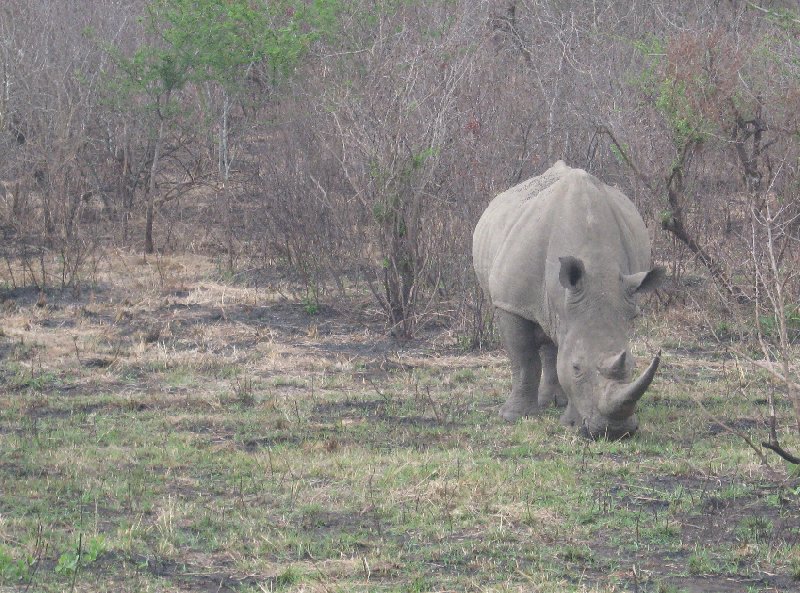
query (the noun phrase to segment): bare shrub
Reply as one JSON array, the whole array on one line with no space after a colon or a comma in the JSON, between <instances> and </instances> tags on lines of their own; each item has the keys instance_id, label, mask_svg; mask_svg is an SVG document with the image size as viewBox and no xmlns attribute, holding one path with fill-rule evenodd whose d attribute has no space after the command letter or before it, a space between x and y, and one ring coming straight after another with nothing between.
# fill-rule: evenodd
<instances>
[{"instance_id":1,"label":"bare shrub","mask_svg":"<svg viewBox=\"0 0 800 593\"><path fill-rule=\"evenodd\" d=\"M82 276L81 266L107 246L145 250L187 250L212 254L229 277L252 270L301 285L296 295L314 310L328 297L372 299L393 333L404 338L431 326L451 328L463 345L480 346L491 333L491 309L476 286L471 264L471 232L490 198L562 158L618 185L634 200L652 232L655 258L671 265L674 285L662 302L679 302L708 276L732 299L763 304L764 286L752 279L753 216L790 216L789 202L796 192L800 96L797 51L797 18L790 3L613 2L572 3L555 0L288 3L65 2L9 0L0 10L0 247L22 282L67 286ZM192 11L204 6L214 14L208 36L172 36L199 27ZM223 16L234 4L244 11L259 10L256 28ZM796 235L796 223L774 222L788 238Z\"/></svg>"},{"instance_id":2,"label":"bare shrub","mask_svg":"<svg viewBox=\"0 0 800 593\"><path fill-rule=\"evenodd\" d=\"M87 40L85 31L103 17L84 12L76 2L54 3L41 1L29 2L12 2L3 7L3 17L0 21L0 58L2 62L2 101L0 105L0 178L14 189L6 193L6 206L1 214L7 243L3 255L11 261L18 261L40 289L50 286L78 286L83 265L98 243L94 201L98 193L91 174L91 167L97 156L92 140L95 123L102 53Z\"/></svg>"}]
</instances>

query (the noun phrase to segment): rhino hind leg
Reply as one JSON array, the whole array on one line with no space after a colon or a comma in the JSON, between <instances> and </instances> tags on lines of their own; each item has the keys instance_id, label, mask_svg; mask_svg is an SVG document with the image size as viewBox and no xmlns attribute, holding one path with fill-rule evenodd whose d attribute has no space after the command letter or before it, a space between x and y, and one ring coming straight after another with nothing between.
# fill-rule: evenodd
<instances>
[{"instance_id":1,"label":"rhino hind leg","mask_svg":"<svg viewBox=\"0 0 800 593\"><path fill-rule=\"evenodd\" d=\"M499 327L502 341L511 362L512 372L512 390L507 400L499 410L499 415L508 421L514 421L521 417L535 415L539 413L538 394L542 365L539 351L545 337L538 324L509 312L497 309L495 317Z\"/></svg>"},{"instance_id":2,"label":"rhino hind leg","mask_svg":"<svg viewBox=\"0 0 800 593\"><path fill-rule=\"evenodd\" d=\"M542 373L538 396L538 403L540 408L554 405L558 407L565 407L567 404L567 398L558 380L557 371L557 347L551 340L541 346L540 353L542 364Z\"/></svg>"}]
</instances>

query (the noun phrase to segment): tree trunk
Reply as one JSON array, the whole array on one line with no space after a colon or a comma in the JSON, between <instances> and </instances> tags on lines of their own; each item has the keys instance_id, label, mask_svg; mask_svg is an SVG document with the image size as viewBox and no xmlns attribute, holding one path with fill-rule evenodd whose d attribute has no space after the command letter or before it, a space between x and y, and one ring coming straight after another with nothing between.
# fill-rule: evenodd
<instances>
[{"instance_id":1,"label":"tree trunk","mask_svg":"<svg viewBox=\"0 0 800 593\"><path fill-rule=\"evenodd\" d=\"M146 219L145 232L145 253L150 254L154 253L153 231L153 224L155 204L156 178L163 140L164 130L164 119L161 117L157 139L155 144L148 185L147 194ZM169 95L167 95L167 104L169 100Z\"/></svg>"},{"instance_id":2,"label":"tree trunk","mask_svg":"<svg viewBox=\"0 0 800 593\"><path fill-rule=\"evenodd\" d=\"M146 209L145 239L145 246L144 250L146 254L150 254L154 253L154 246L152 234L153 226L153 215L154 207L152 194L148 193L148 201Z\"/></svg>"},{"instance_id":3,"label":"tree trunk","mask_svg":"<svg viewBox=\"0 0 800 593\"><path fill-rule=\"evenodd\" d=\"M706 268L715 282L726 292L738 302L746 302L750 299L740 288L733 283L725 267L700 244L695 237L690 234L685 224L682 203L686 201L683 174L683 168L686 161L686 156L691 148L688 145L680 161L673 169L666 182L668 201L670 209L669 214L662 221L662 228L672 234L687 247Z\"/></svg>"}]
</instances>

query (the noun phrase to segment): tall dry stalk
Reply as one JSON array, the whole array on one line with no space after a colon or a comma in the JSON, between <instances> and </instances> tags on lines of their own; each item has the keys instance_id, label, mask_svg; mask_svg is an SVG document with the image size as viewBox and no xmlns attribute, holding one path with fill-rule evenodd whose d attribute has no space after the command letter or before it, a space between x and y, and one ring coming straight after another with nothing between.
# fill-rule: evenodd
<instances>
[{"instance_id":1,"label":"tall dry stalk","mask_svg":"<svg viewBox=\"0 0 800 593\"><path fill-rule=\"evenodd\" d=\"M798 276L798 271L784 261L791 256L790 247L792 240L790 229L799 218L800 214L790 213L786 204L773 211L768 200L761 212L751 205L751 252L754 276L755 300L754 314L758 340L763 357L763 361L755 361L756 365L765 369L785 387L787 396L793 408L795 427L800 434L800 384L795 379L797 372L794 353L795 349L790 336L787 317L795 305L787 295ZM800 459L790 455L780 447L776 429L777 417L773 391L769 390L768 398L770 429L770 441L762 444L794 463L800 463ZM772 336L765 335L764 318L773 318Z\"/></svg>"}]
</instances>

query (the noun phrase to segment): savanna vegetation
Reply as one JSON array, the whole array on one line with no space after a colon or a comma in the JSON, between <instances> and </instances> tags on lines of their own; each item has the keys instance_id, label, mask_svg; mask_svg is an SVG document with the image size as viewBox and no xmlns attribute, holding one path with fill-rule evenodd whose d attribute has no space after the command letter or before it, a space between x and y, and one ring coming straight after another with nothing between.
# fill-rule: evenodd
<instances>
[{"instance_id":1,"label":"savanna vegetation","mask_svg":"<svg viewBox=\"0 0 800 593\"><path fill-rule=\"evenodd\" d=\"M800 587L800 382L797 365L800 330L800 12L792 1L348 0L167 0L103 1L5 0L0 12L0 591L793 591ZM641 405L639 434L622 442L587 442L558 425L556 409L510 426L495 415L511 384L508 369L471 268L471 230L491 196L543 170L559 158L618 186L636 203L652 234L654 260L669 269L669 283L646 302L633 352L644 357L661 348L664 365Z\"/></svg>"}]
</instances>

